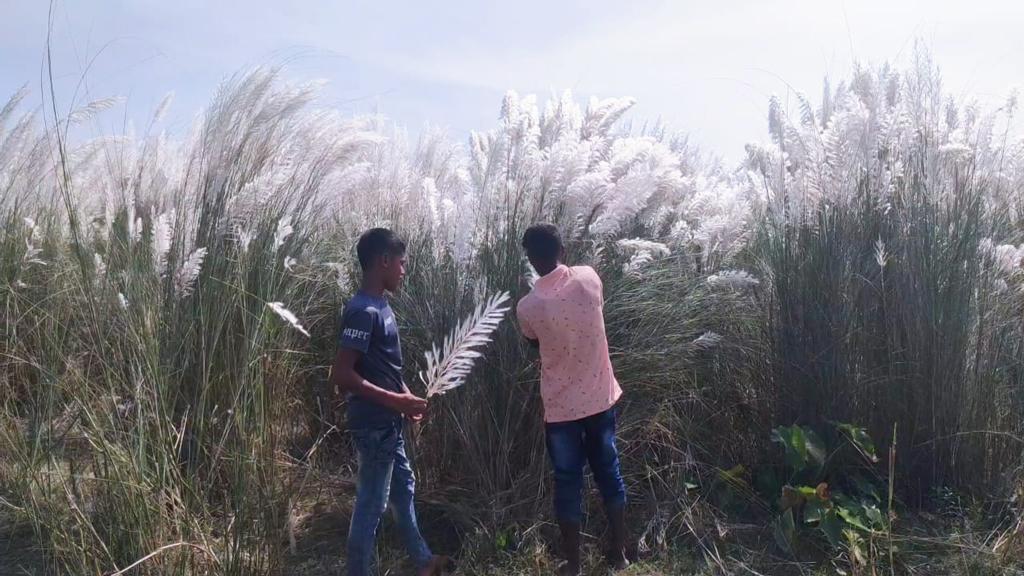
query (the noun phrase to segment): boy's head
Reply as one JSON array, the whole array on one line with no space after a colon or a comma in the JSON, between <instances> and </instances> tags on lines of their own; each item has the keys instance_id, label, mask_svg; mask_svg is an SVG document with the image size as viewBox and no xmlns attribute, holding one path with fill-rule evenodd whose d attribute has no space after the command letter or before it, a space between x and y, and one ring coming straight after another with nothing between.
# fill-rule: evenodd
<instances>
[{"instance_id":1,"label":"boy's head","mask_svg":"<svg viewBox=\"0 0 1024 576\"><path fill-rule=\"evenodd\" d=\"M384 289L390 292L396 292L405 276L406 250L406 245L393 231L383 228L373 228L361 235L356 247L359 263L365 277L374 277L379 279Z\"/></svg>"},{"instance_id":2,"label":"boy's head","mask_svg":"<svg viewBox=\"0 0 1024 576\"><path fill-rule=\"evenodd\" d=\"M563 256L564 251L559 231L553 224L541 223L529 227L523 234L522 245L533 268L542 276L548 274L557 267Z\"/></svg>"}]
</instances>

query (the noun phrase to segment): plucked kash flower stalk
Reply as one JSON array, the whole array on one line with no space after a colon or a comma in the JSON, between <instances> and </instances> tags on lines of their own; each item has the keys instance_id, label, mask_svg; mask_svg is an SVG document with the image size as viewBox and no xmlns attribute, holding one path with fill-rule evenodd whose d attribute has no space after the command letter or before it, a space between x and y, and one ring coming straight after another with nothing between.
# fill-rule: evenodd
<instances>
[{"instance_id":1,"label":"plucked kash flower stalk","mask_svg":"<svg viewBox=\"0 0 1024 576\"><path fill-rule=\"evenodd\" d=\"M492 297L479 307L447 336L440 351L435 344L426 354L427 369L419 374L426 387L426 397L440 395L463 384L470 372L476 359L483 355L478 349L490 342L492 333L496 330L509 308L506 304L510 297L508 293L504 292Z\"/></svg>"}]
</instances>

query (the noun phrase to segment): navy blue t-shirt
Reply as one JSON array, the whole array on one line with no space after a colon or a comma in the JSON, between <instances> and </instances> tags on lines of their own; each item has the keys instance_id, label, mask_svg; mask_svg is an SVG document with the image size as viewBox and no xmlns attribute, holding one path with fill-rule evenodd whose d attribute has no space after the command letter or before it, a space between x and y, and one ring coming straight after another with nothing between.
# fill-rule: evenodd
<instances>
[{"instance_id":1,"label":"navy blue t-shirt","mask_svg":"<svg viewBox=\"0 0 1024 576\"><path fill-rule=\"evenodd\" d=\"M401 372L403 363L397 323L386 298L373 296L360 291L346 305L342 314L339 341L339 347L356 350L362 353L355 366L355 371L368 383L392 392L400 393L404 391ZM401 419L401 414L364 398L349 393L347 414L349 429L371 429L388 427Z\"/></svg>"}]
</instances>

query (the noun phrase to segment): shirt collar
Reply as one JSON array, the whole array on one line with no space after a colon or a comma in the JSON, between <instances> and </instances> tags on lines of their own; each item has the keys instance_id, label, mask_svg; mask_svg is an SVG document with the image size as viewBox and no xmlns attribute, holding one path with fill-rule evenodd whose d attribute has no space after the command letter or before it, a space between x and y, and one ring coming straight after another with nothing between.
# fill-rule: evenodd
<instances>
[{"instance_id":1,"label":"shirt collar","mask_svg":"<svg viewBox=\"0 0 1024 576\"><path fill-rule=\"evenodd\" d=\"M358 293L373 303L379 306L383 306L387 305L388 301L385 295L377 296L371 294L359 288Z\"/></svg>"},{"instance_id":2,"label":"shirt collar","mask_svg":"<svg viewBox=\"0 0 1024 576\"><path fill-rule=\"evenodd\" d=\"M569 268L564 264L559 264L556 268L547 274L539 278L535 283L535 287L545 288L556 282L560 279L565 277L569 273Z\"/></svg>"}]
</instances>

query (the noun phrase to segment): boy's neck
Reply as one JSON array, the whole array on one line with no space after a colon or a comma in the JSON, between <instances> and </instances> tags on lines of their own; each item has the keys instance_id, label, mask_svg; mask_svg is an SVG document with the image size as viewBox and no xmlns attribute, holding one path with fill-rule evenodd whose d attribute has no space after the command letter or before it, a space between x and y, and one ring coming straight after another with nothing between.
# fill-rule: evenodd
<instances>
[{"instance_id":1,"label":"boy's neck","mask_svg":"<svg viewBox=\"0 0 1024 576\"><path fill-rule=\"evenodd\" d=\"M546 265L535 271L542 277L547 275L563 264L560 260L556 260L553 264Z\"/></svg>"},{"instance_id":2,"label":"boy's neck","mask_svg":"<svg viewBox=\"0 0 1024 576\"><path fill-rule=\"evenodd\" d=\"M365 293L375 297L384 297L385 289L383 283L380 279L370 275L365 275L361 285L361 290Z\"/></svg>"}]
</instances>

